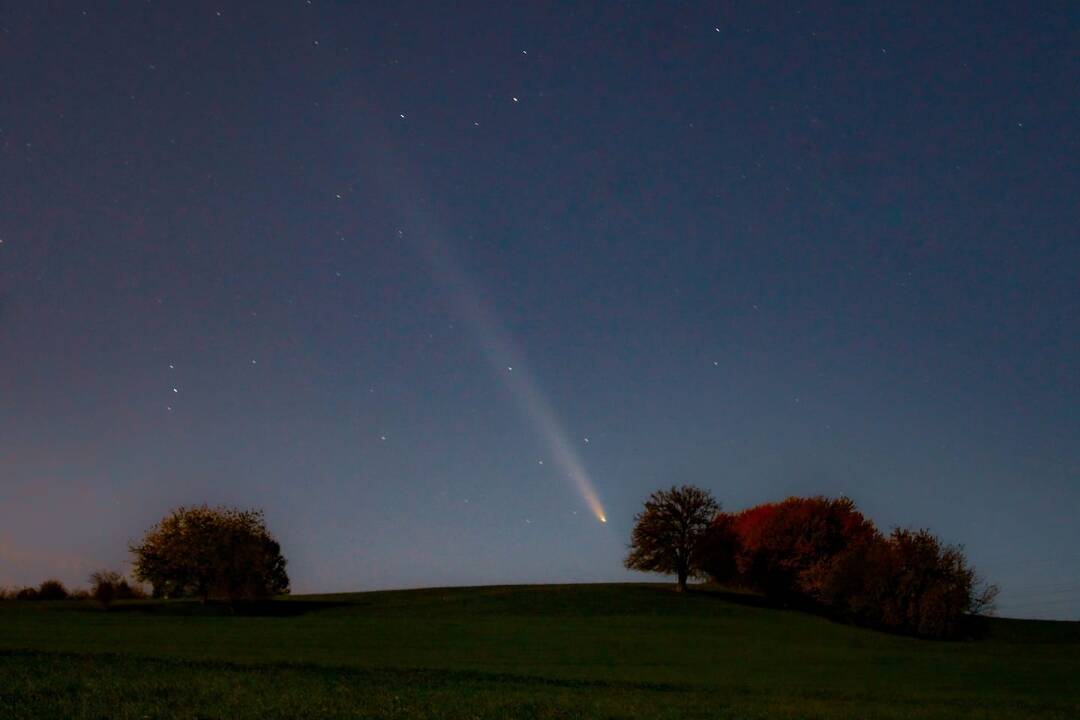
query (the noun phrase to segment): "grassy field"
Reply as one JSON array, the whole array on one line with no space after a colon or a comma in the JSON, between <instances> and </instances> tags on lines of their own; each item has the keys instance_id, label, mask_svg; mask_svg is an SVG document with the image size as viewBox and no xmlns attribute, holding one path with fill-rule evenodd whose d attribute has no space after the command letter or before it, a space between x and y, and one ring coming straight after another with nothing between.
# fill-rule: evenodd
<instances>
[{"instance_id":1,"label":"grassy field","mask_svg":"<svg viewBox=\"0 0 1080 720\"><path fill-rule=\"evenodd\" d=\"M1080 623L995 620L983 640L949 643L914 640L841 625L800 613L759 607L721 592L697 592L682 596L658 585L582 585L466 588L297 597L277 601L250 615L184 602L122 604L107 612L85 603L0 603L0 718L511 718L1080 718Z\"/></svg>"}]
</instances>

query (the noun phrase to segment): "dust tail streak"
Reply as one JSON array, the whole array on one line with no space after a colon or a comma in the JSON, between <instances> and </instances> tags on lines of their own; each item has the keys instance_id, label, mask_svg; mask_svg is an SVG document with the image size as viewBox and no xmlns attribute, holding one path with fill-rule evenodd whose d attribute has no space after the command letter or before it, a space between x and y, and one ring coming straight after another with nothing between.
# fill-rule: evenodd
<instances>
[{"instance_id":1,"label":"dust tail streak","mask_svg":"<svg viewBox=\"0 0 1080 720\"><path fill-rule=\"evenodd\" d=\"M435 232L429 228L420 236L411 238L414 245L419 248L435 274L450 295L453 302L482 346L486 357L495 372L501 376L523 415L548 445L557 469L571 481L592 513L601 523L606 523L606 515L599 497L579 455L551 405L538 387L523 358L515 349L492 312L483 305L476 291L444 243L440 242ZM402 236L410 234L403 229Z\"/></svg>"},{"instance_id":2,"label":"dust tail streak","mask_svg":"<svg viewBox=\"0 0 1080 720\"><path fill-rule=\"evenodd\" d=\"M368 162L359 165L376 168L374 186L383 190L402 218L398 236L414 248L428 265L433 275L482 347L486 358L497 375L502 377L519 410L548 446L556 469L572 483L593 515L602 523L607 523L605 512L594 485L576 449L570 441L556 413L534 380L523 357L517 352L494 312L485 305L473 284L454 256L447 236L437 219L437 214L425 198L405 157L393 151L391 142L375 128L369 126L363 134Z\"/></svg>"}]
</instances>

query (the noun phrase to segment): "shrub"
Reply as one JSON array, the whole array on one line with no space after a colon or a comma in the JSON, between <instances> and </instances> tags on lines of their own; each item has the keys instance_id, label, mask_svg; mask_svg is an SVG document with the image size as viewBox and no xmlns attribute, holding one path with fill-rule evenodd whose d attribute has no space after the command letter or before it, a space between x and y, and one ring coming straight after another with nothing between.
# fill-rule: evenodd
<instances>
[{"instance_id":1,"label":"shrub","mask_svg":"<svg viewBox=\"0 0 1080 720\"><path fill-rule=\"evenodd\" d=\"M118 572L111 570L101 570L90 574L91 591L88 595L107 608L114 600L142 599L147 595L138 585L133 586Z\"/></svg>"},{"instance_id":2,"label":"shrub","mask_svg":"<svg viewBox=\"0 0 1080 720\"><path fill-rule=\"evenodd\" d=\"M91 584L91 596L104 607L108 607L117 597L117 593L118 587L123 579L119 573L111 570L102 570L94 572L90 575L89 580Z\"/></svg>"},{"instance_id":3,"label":"shrub","mask_svg":"<svg viewBox=\"0 0 1080 720\"><path fill-rule=\"evenodd\" d=\"M22 601L36 601L38 598L38 589L31 587L25 587L16 591L14 595L14 599Z\"/></svg>"},{"instance_id":4,"label":"shrub","mask_svg":"<svg viewBox=\"0 0 1080 720\"><path fill-rule=\"evenodd\" d=\"M121 600L132 600L145 599L147 595L146 591L139 584L130 584L126 578L121 580L116 589L116 599Z\"/></svg>"},{"instance_id":5,"label":"shrub","mask_svg":"<svg viewBox=\"0 0 1080 720\"><path fill-rule=\"evenodd\" d=\"M69 592L61 581L54 579L48 579L41 583L37 591L37 600L48 601L52 601L65 600L69 598Z\"/></svg>"}]
</instances>

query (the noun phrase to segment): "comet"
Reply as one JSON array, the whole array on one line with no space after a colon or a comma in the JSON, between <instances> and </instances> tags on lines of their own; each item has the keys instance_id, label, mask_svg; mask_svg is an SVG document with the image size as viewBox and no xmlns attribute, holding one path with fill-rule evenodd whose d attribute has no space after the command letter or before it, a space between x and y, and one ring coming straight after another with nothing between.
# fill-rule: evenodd
<instances>
[{"instance_id":1,"label":"comet","mask_svg":"<svg viewBox=\"0 0 1080 720\"><path fill-rule=\"evenodd\" d=\"M450 295L455 305L478 340L492 369L499 374L523 416L545 441L559 472L574 486L593 515L602 523L607 523L606 515L598 494L579 454L570 439L555 411L537 384L524 359L516 349L492 311L481 302L478 294L446 246L430 235L425 242L420 243L426 257Z\"/></svg>"},{"instance_id":2,"label":"comet","mask_svg":"<svg viewBox=\"0 0 1080 720\"><path fill-rule=\"evenodd\" d=\"M390 152L390 143L369 138L370 147L378 159L376 166L397 168L399 172L381 173L379 183L402 212L404 227L397 229L397 236L417 250L481 346L493 372L501 378L522 415L547 444L557 470L577 490L585 504L600 523L607 523L606 514L594 485L575 446L570 440L557 414L540 388L524 359L499 321L494 309L485 303L454 255L436 215L415 183L408 182L412 177L404 157Z\"/></svg>"}]
</instances>

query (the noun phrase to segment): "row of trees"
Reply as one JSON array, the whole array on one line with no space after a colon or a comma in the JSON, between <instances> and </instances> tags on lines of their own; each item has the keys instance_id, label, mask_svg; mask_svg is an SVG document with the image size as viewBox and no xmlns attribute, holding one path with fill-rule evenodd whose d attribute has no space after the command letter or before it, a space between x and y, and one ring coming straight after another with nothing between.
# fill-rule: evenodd
<instances>
[{"instance_id":1,"label":"row of trees","mask_svg":"<svg viewBox=\"0 0 1080 720\"><path fill-rule=\"evenodd\" d=\"M709 492L691 485L652 493L634 522L627 568L677 575L679 590L686 590L688 578L700 577L753 590L785 604L809 608L855 622L926 637L956 637L966 615L989 612L997 589L980 583L960 548L946 545L928 531L896 529L885 535L846 498L796 497L727 514ZM131 544L134 579L151 585L153 597L241 600L289 593L286 562L260 511L204 506L178 508L152 527L140 542ZM91 595L106 606L115 599L138 597L141 591L115 572L105 571L93 574ZM60 582L50 579L37 588L25 588L14 593L17 599L62 600L72 595Z\"/></svg>"},{"instance_id":2,"label":"row of trees","mask_svg":"<svg viewBox=\"0 0 1080 720\"><path fill-rule=\"evenodd\" d=\"M965 616L990 612L998 588L981 583L959 547L946 545L927 530L896 529L885 535L846 498L792 497L780 502L766 503L732 514L724 512L709 492L689 485L653 493L635 519L629 554L625 562L627 568L677 575L679 590L685 590L687 577L699 577L756 591L781 603L817 610L848 621L924 637L947 638L960 634Z\"/></svg>"},{"instance_id":3,"label":"row of trees","mask_svg":"<svg viewBox=\"0 0 1080 720\"><path fill-rule=\"evenodd\" d=\"M138 583L148 583L152 588L151 595L156 598L196 597L205 602L219 599L233 602L288 593L290 588L285 559L277 542L269 532L262 511L203 506L177 508L151 528L139 542L131 544L133 576ZM138 584L130 583L116 571L94 572L90 577L91 589L70 591L58 580L46 580L38 588L28 587L0 593L0 599L40 600L94 599L106 606L116 600L141 598L147 596Z\"/></svg>"},{"instance_id":4,"label":"row of trees","mask_svg":"<svg viewBox=\"0 0 1080 720\"><path fill-rule=\"evenodd\" d=\"M41 601L89 600L95 600L107 607L115 600L146 598L146 593L140 586L128 582L125 578L115 571L105 570L92 573L90 577L90 589L81 588L69 589L58 579L48 579L35 587L29 586L7 590L0 587L0 600Z\"/></svg>"}]
</instances>

